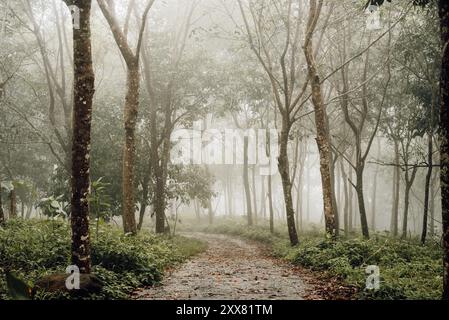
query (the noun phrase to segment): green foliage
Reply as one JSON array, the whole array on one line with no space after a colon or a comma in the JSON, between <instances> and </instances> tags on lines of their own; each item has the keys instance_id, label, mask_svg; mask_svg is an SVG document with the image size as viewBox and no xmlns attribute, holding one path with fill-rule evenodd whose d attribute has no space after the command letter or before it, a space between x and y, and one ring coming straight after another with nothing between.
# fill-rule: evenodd
<instances>
[{"instance_id":1,"label":"green foliage","mask_svg":"<svg viewBox=\"0 0 449 320\"><path fill-rule=\"evenodd\" d=\"M36 207L41 209L43 214L46 216L53 218L57 218L58 217L63 218L67 218L68 214L67 213L67 203L64 203L62 199L64 197L60 196L57 197L53 196L49 196L51 197L44 198L39 201Z\"/></svg>"},{"instance_id":2,"label":"green foliage","mask_svg":"<svg viewBox=\"0 0 449 320\"><path fill-rule=\"evenodd\" d=\"M181 262L189 256L204 250L204 244L195 240L180 238L169 239L144 232L136 236L125 236L120 229L102 223L99 228L98 238L92 239L92 255L93 271L105 285L101 294L88 297L92 299L124 299L136 288L154 284L161 280L165 267ZM18 278L28 283L33 283L45 276L56 273L64 273L66 268L70 263L70 229L68 224L59 220L44 221L15 219L7 222L4 228L0 228L0 299L10 299L15 297L8 294L5 275L6 271L14 271ZM50 294L38 291L34 299L62 299L73 298L66 294Z\"/></svg>"}]
</instances>

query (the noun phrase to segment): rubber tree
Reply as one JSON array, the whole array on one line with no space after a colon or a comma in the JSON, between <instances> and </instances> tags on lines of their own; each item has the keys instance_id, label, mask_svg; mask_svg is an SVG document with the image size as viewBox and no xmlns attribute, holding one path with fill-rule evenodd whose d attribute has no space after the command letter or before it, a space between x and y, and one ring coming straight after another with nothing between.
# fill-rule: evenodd
<instances>
[{"instance_id":1,"label":"rubber tree","mask_svg":"<svg viewBox=\"0 0 449 320\"><path fill-rule=\"evenodd\" d=\"M109 25L116 43L126 64L127 70L127 90L125 99L124 114L125 139L123 149L123 167L122 171L123 183L122 187L123 199L123 222L124 232L134 234L137 232L135 212L134 182L136 139L136 129L139 104L140 76L140 54L148 13L156 0L147 0L140 23L138 38L135 51L133 51L128 40L128 34L129 21L131 14L127 14L126 21L122 30L115 16L114 0L97 0L98 4L106 20ZM130 1L128 11L128 13L135 9L135 1Z\"/></svg>"}]
</instances>

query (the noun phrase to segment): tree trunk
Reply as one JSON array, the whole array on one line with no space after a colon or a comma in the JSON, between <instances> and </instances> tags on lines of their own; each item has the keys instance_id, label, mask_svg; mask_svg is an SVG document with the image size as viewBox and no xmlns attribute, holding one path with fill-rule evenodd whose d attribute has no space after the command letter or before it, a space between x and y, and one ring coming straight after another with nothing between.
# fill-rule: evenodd
<instances>
[{"instance_id":1,"label":"tree trunk","mask_svg":"<svg viewBox=\"0 0 449 320\"><path fill-rule=\"evenodd\" d=\"M253 199L253 206L254 212L253 210L254 216L254 221L257 225L257 219L258 219L257 215L258 211L257 204L257 199L256 180L256 174L255 176L256 167L254 164L251 169L252 171L252 181Z\"/></svg>"},{"instance_id":2,"label":"tree trunk","mask_svg":"<svg viewBox=\"0 0 449 320\"><path fill-rule=\"evenodd\" d=\"M431 181L430 191L429 208L430 221L429 226L429 234L432 238L435 234L435 185L435 180L438 175L434 172L433 177Z\"/></svg>"},{"instance_id":3,"label":"tree trunk","mask_svg":"<svg viewBox=\"0 0 449 320\"><path fill-rule=\"evenodd\" d=\"M350 233L353 229L354 223L354 216L353 193L353 189L352 185L348 187L348 230ZM348 163L348 172L349 172L348 176L348 180L352 182L353 180L353 169Z\"/></svg>"},{"instance_id":4,"label":"tree trunk","mask_svg":"<svg viewBox=\"0 0 449 320\"><path fill-rule=\"evenodd\" d=\"M448 47L449 39L449 2L444 0L438 0L439 11L441 32L441 37L443 45L441 76L440 84L441 88L440 129L440 154L441 170L440 174L441 184L442 212L442 222L444 255L443 262L444 269L443 284L443 299L449 300L449 132L447 125L449 122L449 51Z\"/></svg>"},{"instance_id":5,"label":"tree trunk","mask_svg":"<svg viewBox=\"0 0 449 320\"><path fill-rule=\"evenodd\" d=\"M405 176L405 185L404 204L403 219L402 232L401 239L407 239L408 223L409 204L410 196L410 192L417 173L417 166L413 167L411 176L410 177L408 171L406 171Z\"/></svg>"},{"instance_id":6,"label":"tree trunk","mask_svg":"<svg viewBox=\"0 0 449 320\"><path fill-rule=\"evenodd\" d=\"M378 173L378 169L377 166L374 175L372 190L372 194L371 213L371 229L374 233L376 230L376 212L377 192L377 183Z\"/></svg>"},{"instance_id":7,"label":"tree trunk","mask_svg":"<svg viewBox=\"0 0 449 320\"><path fill-rule=\"evenodd\" d=\"M428 128L428 149L427 153L428 164L428 168L426 176L425 185L424 207L423 212L423 221L421 239L421 243L425 244L427 234L429 205L430 187L431 180L433 167L433 131L434 113L435 97L434 90L432 90L432 97L430 114Z\"/></svg>"},{"instance_id":8,"label":"tree trunk","mask_svg":"<svg viewBox=\"0 0 449 320\"><path fill-rule=\"evenodd\" d=\"M338 207L336 190L335 185L335 161L338 159L334 159L332 153L331 154L330 162L331 176L332 196L332 203L333 213L335 221L335 236L339 236L339 220Z\"/></svg>"},{"instance_id":9,"label":"tree trunk","mask_svg":"<svg viewBox=\"0 0 449 320\"><path fill-rule=\"evenodd\" d=\"M148 177L145 177L142 184L142 197L140 203L139 221L138 224L137 229L140 231L142 227L144 219L145 213L147 207L148 193L148 185L149 181Z\"/></svg>"},{"instance_id":10,"label":"tree trunk","mask_svg":"<svg viewBox=\"0 0 449 320\"><path fill-rule=\"evenodd\" d=\"M405 190L404 199L404 205L403 218L402 233L401 237L402 239L406 239L407 238L408 222L409 204L409 200L410 190L409 186L406 186Z\"/></svg>"},{"instance_id":11,"label":"tree trunk","mask_svg":"<svg viewBox=\"0 0 449 320\"><path fill-rule=\"evenodd\" d=\"M137 232L135 217L134 181L135 153L135 134L139 101L139 96L140 76L138 64L129 67L127 77L127 93L125 99L124 113L125 125L125 139L123 153L123 222L124 232L134 234Z\"/></svg>"},{"instance_id":12,"label":"tree trunk","mask_svg":"<svg viewBox=\"0 0 449 320\"><path fill-rule=\"evenodd\" d=\"M273 206L272 189L272 176L270 175L268 175L268 197L269 213L269 217L270 233L274 234L274 210Z\"/></svg>"},{"instance_id":13,"label":"tree trunk","mask_svg":"<svg viewBox=\"0 0 449 320\"><path fill-rule=\"evenodd\" d=\"M196 217L199 222L200 220L200 206L197 199L195 199L194 202L194 208Z\"/></svg>"},{"instance_id":14,"label":"tree trunk","mask_svg":"<svg viewBox=\"0 0 449 320\"><path fill-rule=\"evenodd\" d=\"M432 134L428 134L428 168L425 181L425 191L424 202L423 219L421 239L421 243L425 245L427 235L428 219L429 206L430 188L431 179L433 167L433 138Z\"/></svg>"},{"instance_id":15,"label":"tree trunk","mask_svg":"<svg viewBox=\"0 0 449 320\"><path fill-rule=\"evenodd\" d=\"M363 237L366 239L369 239L369 232L367 218L364 198L363 181L363 168L364 167L360 168L356 171L356 190L359 209L360 218L360 222L362 230Z\"/></svg>"},{"instance_id":16,"label":"tree trunk","mask_svg":"<svg viewBox=\"0 0 449 320\"><path fill-rule=\"evenodd\" d=\"M323 196L323 200L326 235L335 239L337 232L337 226L335 214L335 209L333 205L333 194L331 164L332 165L329 130L327 125L328 121L323 101L320 78L318 74L313 47L313 43L312 39L320 13L323 1L319 1L318 8L315 0L310 1L309 14L307 25L307 31L303 48L307 64L312 94L312 103L314 108L315 120L315 124L317 132L317 136L316 140L318 148L320 160L320 168Z\"/></svg>"},{"instance_id":17,"label":"tree trunk","mask_svg":"<svg viewBox=\"0 0 449 320\"><path fill-rule=\"evenodd\" d=\"M5 220L5 215L4 215L2 199L2 195L1 180L0 183L0 225L4 224Z\"/></svg>"},{"instance_id":18,"label":"tree trunk","mask_svg":"<svg viewBox=\"0 0 449 320\"><path fill-rule=\"evenodd\" d=\"M214 220L214 213L212 207L212 202L210 198L208 201L208 210L209 224L212 225Z\"/></svg>"},{"instance_id":19,"label":"tree trunk","mask_svg":"<svg viewBox=\"0 0 449 320\"><path fill-rule=\"evenodd\" d=\"M344 229L346 238L349 234L349 203L348 188L348 184L347 180L348 178L346 173L344 169L344 164L342 159L340 162L340 166L343 180L343 184L344 202L344 209L343 207L344 215Z\"/></svg>"},{"instance_id":20,"label":"tree trunk","mask_svg":"<svg viewBox=\"0 0 449 320\"><path fill-rule=\"evenodd\" d=\"M90 273L91 267L89 225L89 203L87 199L90 188L90 161L92 105L94 90L95 77L92 66L91 35L90 22L91 4L90 0L81 0L76 2L79 9L79 28L74 28L73 32L74 70L74 95L73 118L71 182L71 214L72 244L71 257L73 265L77 265L82 273Z\"/></svg>"},{"instance_id":21,"label":"tree trunk","mask_svg":"<svg viewBox=\"0 0 449 320\"><path fill-rule=\"evenodd\" d=\"M260 216L262 216L263 220L266 220L266 199L265 180L265 176L262 176L261 179L261 203Z\"/></svg>"},{"instance_id":22,"label":"tree trunk","mask_svg":"<svg viewBox=\"0 0 449 320\"><path fill-rule=\"evenodd\" d=\"M288 149L288 145L290 126L288 123L288 120L283 117L282 125L282 129L280 139L280 149L278 161L278 166L281 177L283 189L287 223L288 232L291 245L293 246L299 243L296 229L295 220L295 215L293 207L292 195L291 194L292 188L289 171Z\"/></svg>"},{"instance_id":23,"label":"tree trunk","mask_svg":"<svg viewBox=\"0 0 449 320\"><path fill-rule=\"evenodd\" d=\"M252 226L253 224L252 208L251 201L251 194L249 185L248 166L248 138L246 135L244 138L244 154L243 175L243 181L245 196L247 220L248 226Z\"/></svg>"},{"instance_id":24,"label":"tree trunk","mask_svg":"<svg viewBox=\"0 0 449 320\"><path fill-rule=\"evenodd\" d=\"M322 97L320 80L316 68L313 56L312 45L310 40L305 48L305 52L309 70L309 76L311 80L312 94L312 101L315 113L315 123L317 131L317 136L316 140L319 152L320 160L320 169L323 195L324 213L326 234L334 239L336 235L336 221L335 212L333 208L333 193L331 171L331 164L330 141L329 132L326 123L326 116Z\"/></svg>"},{"instance_id":25,"label":"tree trunk","mask_svg":"<svg viewBox=\"0 0 449 320\"><path fill-rule=\"evenodd\" d=\"M399 212L400 178L399 154L399 145L397 141L394 141L395 163L393 179L393 203L391 216L391 220L390 231L395 238L398 234L399 216Z\"/></svg>"},{"instance_id":26,"label":"tree trunk","mask_svg":"<svg viewBox=\"0 0 449 320\"><path fill-rule=\"evenodd\" d=\"M17 218L17 202L16 191L14 187L10 192L9 199L10 197L10 204L9 217L10 219L14 219Z\"/></svg>"}]
</instances>

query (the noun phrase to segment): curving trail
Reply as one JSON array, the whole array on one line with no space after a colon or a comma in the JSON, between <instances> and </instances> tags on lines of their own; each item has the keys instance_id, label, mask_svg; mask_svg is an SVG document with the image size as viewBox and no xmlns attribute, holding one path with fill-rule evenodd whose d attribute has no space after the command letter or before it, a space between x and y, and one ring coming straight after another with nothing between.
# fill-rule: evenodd
<instances>
[{"instance_id":1,"label":"curving trail","mask_svg":"<svg viewBox=\"0 0 449 320\"><path fill-rule=\"evenodd\" d=\"M198 238L208 242L208 249L177 268L168 272L160 286L141 290L135 293L135 299L217 299L221 300L232 299L245 299L252 300L275 299L295 300L304 299L310 287L298 271L288 264L269 256L265 248L259 244L224 235L203 234L193 233L186 236Z\"/></svg>"}]
</instances>

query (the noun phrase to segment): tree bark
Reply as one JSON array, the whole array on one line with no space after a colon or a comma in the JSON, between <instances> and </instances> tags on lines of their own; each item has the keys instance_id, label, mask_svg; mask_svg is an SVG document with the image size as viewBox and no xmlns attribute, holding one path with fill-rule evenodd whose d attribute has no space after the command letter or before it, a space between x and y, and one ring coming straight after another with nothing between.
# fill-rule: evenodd
<instances>
[{"instance_id":1,"label":"tree bark","mask_svg":"<svg viewBox=\"0 0 449 320\"><path fill-rule=\"evenodd\" d=\"M255 170L256 172L256 167L254 164L251 169L252 173L252 184L253 202L253 206L254 212L253 210L254 216L254 221L256 225L257 223L257 218L258 220L257 213L258 215L257 200L257 196L256 181L256 177Z\"/></svg>"},{"instance_id":2,"label":"tree bark","mask_svg":"<svg viewBox=\"0 0 449 320\"><path fill-rule=\"evenodd\" d=\"M246 210L248 227L253 225L252 207L251 202L251 193L249 184L248 167L248 138L246 135L244 138L244 153L243 174L243 181L245 196Z\"/></svg>"},{"instance_id":3,"label":"tree bark","mask_svg":"<svg viewBox=\"0 0 449 320\"><path fill-rule=\"evenodd\" d=\"M344 205L343 209L344 221L344 229L346 238L349 234L349 206L348 185L348 177L344 169L344 164L342 159L340 162L340 168L343 180L343 185Z\"/></svg>"},{"instance_id":4,"label":"tree bark","mask_svg":"<svg viewBox=\"0 0 449 320\"><path fill-rule=\"evenodd\" d=\"M392 235L395 237L398 235L399 215L399 211L400 179L400 175L399 152L399 145L397 141L394 141L394 149L395 157L394 164L395 162L393 177L393 196L391 218L390 230Z\"/></svg>"},{"instance_id":5,"label":"tree bark","mask_svg":"<svg viewBox=\"0 0 449 320\"><path fill-rule=\"evenodd\" d=\"M274 210L273 206L272 189L272 176L270 175L268 175L268 183L267 181L268 187L268 197L269 215L269 219L270 233L274 234Z\"/></svg>"},{"instance_id":6,"label":"tree bark","mask_svg":"<svg viewBox=\"0 0 449 320\"><path fill-rule=\"evenodd\" d=\"M369 239L369 232L367 218L365 203L364 198L363 177L363 172L364 167L360 167L356 172L356 190L359 209L360 218L360 222L362 230L362 233L365 239Z\"/></svg>"},{"instance_id":7,"label":"tree bark","mask_svg":"<svg viewBox=\"0 0 449 320\"><path fill-rule=\"evenodd\" d=\"M435 95L432 89L432 96L431 109L428 127L428 142L427 146L428 146L427 156L428 168L425 181L424 209L423 210L423 219L421 239L421 243L425 245L427 235L428 225L429 200L430 194L430 188L433 166L433 133L434 111L434 107Z\"/></svg>"},{"instance_id":8,"label":"tree bark","mask_svg":"<svg viewBox=\"0 0 449 320\"><path fill-rule=\"evenodd\" d=\"M0 225L4 224L5 220L5 215L4 215L2 199L2 195L1 180L0 183Z\"/></svg>"},{"instance_id":9,"label":"tree bark","mask_svg":"<svg viewBox=\"0 0 449 320\"><path fill-rule=\"evenodd\" d=\"M135 216L134 181L135 151L135 134L138 111L139 101L140 74L138 64L134 65L128 67L127 82L127 92L125 100L124 112L125 126L125 139L123 153L123 183L122 187L123 197L123 222L124 232L127 233L135 234L137 231Z\"/></svg>"},{"instance_id":10,"label":"tree bark","mask_svg":"<svg viewBox=\"0 0 449 320\"><path fill-rule=\"evenodd\" d=\"M9 196L10 200L10 204L9 217L10 219L14 219L17 218L17 202L16 191L14 187L10 192Z\"/></svg>"},{"instance_id":11,"label":"tree bark","mask_svg":"<svg viewBox=\"0 0 449 320\"><path fill-rule=\"evenodd\" d=\"M288 145L290 126L287 119L283 116L281 134L279 144L280 142L280 147L278 161L278 166L281 177L283 189L284 198L288 231L290 242L292 246L299 244L296 228L295 221L295 215L293 207L292 193L292 186L290 178L289 170L288 149Z\"/></svg>"},{"instance_id":12,"label":"tree bark","mask_svg":"<svg viewBox=\"0 0 449 320\"><path fill-rule=\"evenodd\" d=\"M148 183L149 185L149 177L147 173L143 180L142 185L142 197L140 203L139 221L138 224L137 229L140 231L142 227L147 206L147 202L148 198L149 188Z\"/></svg>"},{"instance_id":13,"label":"tree bark","mask_svg":"<svg viewBox=\"0 0 449 320\"><path fill-rule=\"evenodd\" d=\"M79 9L79 29L74 28L73 32L74 70L74 93L72 146L71 185L72 192L71 201L72 253L72 263L78 266L82 273L90 273L91 269L89 224L89 207L88 196L90 188L90 166L91 132L92 107L95 77L92 65L91 36L90 20L91 6L91 0L80 0L75 2Z\"/></svg>"},{"instance_id":14,"label":"tree bark","mask_svg":"<svg viewBox=\"0 0 449 320\"><path fill-rule=\"evenodd\" d=\"M306 39L303 48L308 67L308 71L312 93L312 103L314 107L315 120L315 124L317 132L317 136L316 140L319 152L320 160L320 169L323 195L323 199L325 226L327 237L336 238L336 221L335 212L333 206L333 193L331 171L331 166L330 139L326 116L321 89L321 85L314 56L312 39L320 13L323 1L319 1L317 9L317 1L311 0L310 3L309 16L307 26L307 30Z\"/></svg>"},{"instance_id":15,"label":"tree bark","mask_svg":"<svg viewBox=\"0 0 449 320\"><path fill-rule=\"evenodd\" d=\"M404 169L406 170L405 175L405 185L404 204L403 219L402 232L401 239L407 239L408 223L409 204L410 196L410 192L417 173L417 166L413 167L411 175L409 175L408 170L408 168Z\"/></svg>"},{"instance_id":16,"label":"tree bark","mask_svg":"<svg viewBox=\"0 0 449 320\"><path fill-rule=\"evenodd\" d=\"M442 212L442 225L443 235L442 239L444 251L443 264L444 269L443 282L443 299L449 300L449 132L447 125L449 122L449 51L448 47L449 39L449 2L444 0L438 0L439 11L441 32L441 38L443 46L441 76L440 84L441 88L440 129L440 156L441 170L440 174L441 184Z\"/></svg>"},{"instance_id":17,"label":"tree bark","mask_svg":"<svg viewBox=\"0 0 449 320\"><path fill-rule=\"evenodd\" d=\"M123 199L123 215L122 213L124 232L126 233L137 234L137 229L135 215L134 182L135 150L135 134L139 103L140 75L140 66L139 61L142 42L148 13L152 6L155 0L149 0L144 10L138 36L137 45L135 52L130 48L128 41L126 32L122 31L116 19L114 9L110 7L113 2L102 0L97 0L99 6L110 27L116 43L126 63L127 69L127 91L125 99L124 114L125 139L123 153L122 187Z\"/></svg>"}]
</instances>

